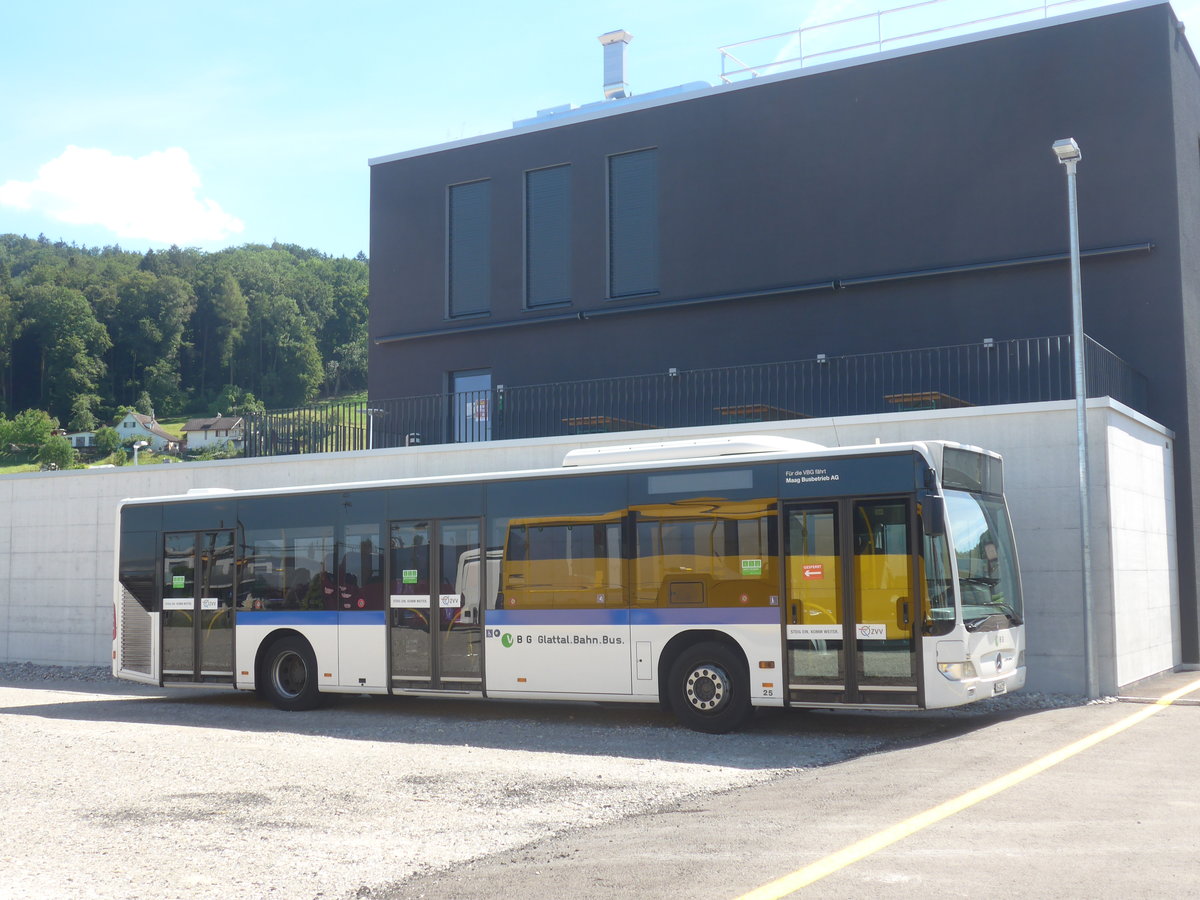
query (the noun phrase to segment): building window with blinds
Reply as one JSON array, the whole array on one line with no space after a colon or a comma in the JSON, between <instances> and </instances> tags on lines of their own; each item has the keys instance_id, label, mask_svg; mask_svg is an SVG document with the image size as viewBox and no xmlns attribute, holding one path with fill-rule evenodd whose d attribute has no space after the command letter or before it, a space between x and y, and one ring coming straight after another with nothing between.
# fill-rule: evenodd
<instances>
[{"instance_id":1,"label":"building window with blinds","mask_svg":"<svg viewBox=\"0 0 1200 900\"><path fill-rule=\"evenodd\" d=\"M659 291L659 223L657 150L653 148L611 156L608 161L608 229L609 297L616 298L652 293Z\"/></svg>"},{"instance_id":2,"label":"building window with blinds","mask_svg":"<svg viewBox=\"0 0 1200 900\"><path fill-rule=\"evenodd\" d=\"M448 314L451 318L483 314L490 310L491 283L491 181L485 180L449 186L448 209L447 283L448 301Z\"/></svg>"},{"instance_id":3,"label":"building window with blinds","mask_svg":"<svg viewBox=\"0 0 1200 900\"><path fill-rule=\"evenodd\" d=\"M571 270L571 165L561 165L527 172L525 183L525 272L526 306L530 308L569 302Z\"/></svg>"}]
</instances>

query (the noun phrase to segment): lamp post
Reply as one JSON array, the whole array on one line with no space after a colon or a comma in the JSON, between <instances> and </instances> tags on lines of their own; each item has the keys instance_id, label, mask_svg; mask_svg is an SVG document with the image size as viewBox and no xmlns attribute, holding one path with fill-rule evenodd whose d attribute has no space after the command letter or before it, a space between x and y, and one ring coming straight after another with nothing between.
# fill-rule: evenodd
<instances>
[{"instance_id":1,"label":"lamp post","mask_svg":"<svg viewBox=\"0 0 1200 900\"><path fill-rule=\"evenodd\" d=\"M133 445L134 457L134 464L135 466L139 464L139 450L148 446L148 441L135 441Z\"/></svg>"},{"instance_id":2,"label":"lamp post","mask_svg":"<svg viewBox=\"0 0 1200 900\"><path fill-rule=\"evenodd\" d=\"M1081 156L1080 148L1072 137L1053 142L1052 148L1059 162L1065 166L1067 180L1072 299L1072 345L1074 361L1081 539L1085 678L1089 700L1098 696L1095 667L1093 625L1094 614L1091 578L1089 471L1087 441L1086 403L1087 395L1080 264L1080 253L1076 185L1076 168Z\"/></svg>"},{"instance_id":3,"label":"lamp post","mask_svg":"<svg viewBox=\"0 0 1200 900\"><path fill-rule=\"evenodd\" d=\"M368 450L373 449L373 425L375 417L385 415L386 411L382 409L372 408L368 408L364 410L368 417L369 421L368 428Z\"/></svg>"}]
</instances>

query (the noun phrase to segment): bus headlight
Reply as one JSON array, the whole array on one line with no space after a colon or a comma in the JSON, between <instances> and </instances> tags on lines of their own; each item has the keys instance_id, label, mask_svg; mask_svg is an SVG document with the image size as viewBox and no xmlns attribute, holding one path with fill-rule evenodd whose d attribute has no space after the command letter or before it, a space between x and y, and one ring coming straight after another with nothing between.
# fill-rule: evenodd
<instances>
[{"instance_id":1,"label":"bus headlight","mask_svg":"<svg viewBox=\"0 0 1200 900\"><path fill-rule=\"evenodd\" d=\"M943 663L938 663L938 669L941 674L949 680L956 681L961 681L978 677L974 663L970 661L965 662Z\"/></svg>"},{"instance_id":2,"label":"bus headlight","mask_svg":"<svg viewBox=\"0 0 1200 900\"><path fill-rule=\"evenodd\" d=\"M1025 661L1025 651L1023 648L1019 653L1017 663L1018 668L1024 668L1026 664Z\"/></svg>"}]
</instances>

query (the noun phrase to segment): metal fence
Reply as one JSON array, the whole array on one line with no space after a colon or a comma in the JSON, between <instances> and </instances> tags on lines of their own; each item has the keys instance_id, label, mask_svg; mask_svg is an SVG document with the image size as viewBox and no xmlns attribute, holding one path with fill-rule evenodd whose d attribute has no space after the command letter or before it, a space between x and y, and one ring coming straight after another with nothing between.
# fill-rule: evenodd
<instances>
[{"instance_id":1,"label":"metal fence","mask_svg":"<svg viewBox=\"0 0 1200 900\"><path fill-rule=\"evenodd\" d=\"M1103 5L1112 0L992 0L988 4L974 0L918 0L912 3L832 21L819 22L788 31L719 47L722 82L727 83L809 66L981 31L986 29L1043 19L1066 12Z\"/></svg>"},{"instance_id":2,"label":"metal fence","mask_svg":"<svg viewBox=\"0 0 1200 900\"><path fill-rule=\"evenodd\" d=\"M246 455L261 456L591 433L797 419L1060 400L1074 398L1071 336L1054 336L719 368L681 371L541 385L500 387L492 390L347 404L331 409L306 408L246 416ZM1089 337L1085 350L1088 396L1110 396L1137 410L1146 410L1145 377Z\"/></svg>"}]
</instances>

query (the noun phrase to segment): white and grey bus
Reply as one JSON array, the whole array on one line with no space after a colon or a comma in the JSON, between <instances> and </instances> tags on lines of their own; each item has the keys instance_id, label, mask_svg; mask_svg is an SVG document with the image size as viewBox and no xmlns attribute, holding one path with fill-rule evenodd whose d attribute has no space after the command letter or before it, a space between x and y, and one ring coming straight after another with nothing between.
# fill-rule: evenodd
<instances>
[{"instance_id":1,"label":"white and grey bus","mask_svg":"<svg viewBox=\"0 0 1200 900\"><path fill-rule=\"evenodd\" d=\"M180 496L124 500L120 507L113 671L118 677L160 685L220 685L256 691L282 709L312 709L329 692L662 703L691 728L720 733L739 727L755 707L913 709L955 706L1020 688L1025 679L1021 586L998 454L939 441L840 448L760 436L573 450L556 469L250 491L201 490Z\"/></svg>"}]
</instances>

